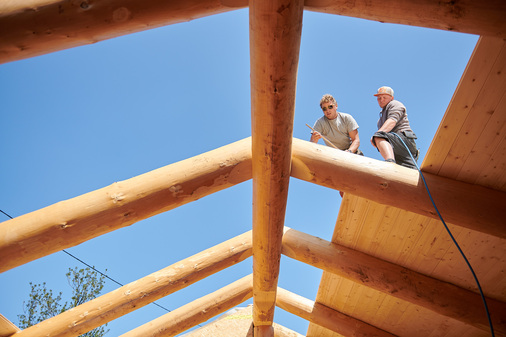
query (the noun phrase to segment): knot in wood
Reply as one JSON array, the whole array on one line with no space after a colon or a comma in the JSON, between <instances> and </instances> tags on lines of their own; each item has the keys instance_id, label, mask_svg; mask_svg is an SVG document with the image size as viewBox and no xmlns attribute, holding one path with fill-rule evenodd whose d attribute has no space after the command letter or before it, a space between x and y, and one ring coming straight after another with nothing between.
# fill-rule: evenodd
<instances>
[{"instance_id":1,"label":"knot in wood","mask_svg":"<svg viewBox=\"0 0 506 337\"><path fill-rule=\"evenodd\" d=\"M124 199L125 199L125 196L121 193L118 193L111 195L111 198L115 204Z\"/></svg>"},{"instance_id":2,"label":"knot in wood","mask_svg":"<svg viewBox=\"0 0 506 337\"><path fill-rule=\"evenodd\" d=\"M174 185L169 188L169 191L173 193L175 197L178 194L182 193L182 186L180 185Z\"/></svg>"},{"instance_id":3,"label":"knot in wood","mask_svg":"<svg viewBox=\"0 0 506 337\"><path fill-rule=\"evenodd\" d=\"M131 11L129 10L125 7L121 7L115 10L114 11L112 16L114 22L124 22L128 21L131 17Z\"/></svg>"},{"instance_id":4,"label":"knot in wood","mask_svg":"<svg viewBox=\"0 0 506 337\"><path fill-rule=\"evenodd\" d=\"M380 188L383 190L388 188L388 182L381 182L380 184Z\"/></svg>"}]
</instances>

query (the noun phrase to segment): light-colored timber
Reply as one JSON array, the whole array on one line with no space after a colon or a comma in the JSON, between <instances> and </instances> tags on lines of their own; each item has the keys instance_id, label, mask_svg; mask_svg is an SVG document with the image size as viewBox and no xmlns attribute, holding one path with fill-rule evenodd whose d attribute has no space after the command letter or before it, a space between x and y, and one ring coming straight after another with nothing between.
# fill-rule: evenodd
<instances>
[{"instance_id":1,"label":"light-colored timber","mask_svg":"<svg viewBox=\"0 0 506 337\"><path fill-rule=\"evenodd\" d=\"M245 307L238 307L231 310L209 323L186 334L181 335L181 337L239 337L254 337L254 329L252 320L253 316L252 311L252 304ZM272 327L274 332L274 337L302 337L302 335L278 324L274 323ZM256 328L272 328L269 326L260 326Z\"/></svg>"},{"instance_id":2,"label":"light-colored timber","mask_svg":"<svg viewBox=\"0 0 506 337\"><path fill-rule=\"evenodd\" d=\"M251 140L247 138L237 142L121 182L117 182L109 186L47 207L4 222L0 224L0 273L33 260L76 245L98 236L135 223L139 221L185 204L242 182L251 179Z\"/></svg>"},{"instance_id":3,"label":"light-colored timber","mask_svg":"<svg viewBox=\"0 0 506 337\"><path fill-rule=\"evenodd\" d=\"M457 180L505 191L506 177L504 170L506 163L501 153L504 148L504 136L506 132L506 98L504 94L504 88L506 84L506 40L488 37L482 37L478 42L470 61L438 129L433 142L421 166L424 171Z\"/></svg>"},{"instance_id":4,"label":"light-colored timber","mask_svg":"<svg viewBox=\"0 0 506 337\"><path fill-rule=\"evenodd\" d=\"M170 266L78 306L19 332L16 336L25 337L56 336L60 337L67 336L78 336L123 315L140 308L161 298L186 287L208 276L242 261L251 256L252 252L252 242L251 231L245 233L178 262Z\"/></svg>"},{"instance_id":5,"label":"light-colored timber","mask_svg":"<svg viewBox=\"0 0 506 337\"><path fill-rule=\"evenodd\" d=\"M134 0L107 0L103 1L83 0L76 1L56 0L25 0L21 1L1 1L0 6L0 63L8 62L84 45L92 44L104 40L124 35L168 25L184 22L207 16L221 13L247 6L247 0L177 0L173 1L153 0L145 0L141 2Z\"/></svg>"},{"instance_id":6,"label":"light-colored timber","mask_svg":"<svg viewBox=\"0 0 506 337\"><path fill-rule=\"evenodd\" d=\"M0 315L0 336L77 336L254 255L253 262L253 281L247 285L227 287L174 311L173 315L151 322L179 331L226 309L211 301L230 295L234 305L252 294L254 305L231 319L230 314L197 330L191 336L255 337L262 336L301 336L274 323L274 304L310 321L307 337L326 337L390 335L409 336L481 337L490 335L472 276L437 217L417 171L350 154L292 138L297 73L303 10L355 17L364 19L481 35L421 167L439 209L477 272L486 296L497 336L506 336L506 228L503 213L506 198L506 2L502 0L471 1L387 0L381 2L336 0L173 0L100 0L9 0L0 2L0 63L10 62L162 26L192 20L249 6L251 71L252 137L247 139L10 220L0 224L0 272L126 226L253 178L253 230L22 331ZM284 218L290 177L345 192L331 242L289 229L283 234ZM324 270L315 302L277 287L280 253ZM214 313L197 313L204 308Z\"/></svg>"},{"instance_id":7,"label":"light-colored timber","mask_svg":"<svg viewBox=\"0 0 506 337\"><path fill-rule=\"evenodd\" d=\"M298 139L293 140L293 158L291 175L296 178L352 194L381 203L433 218L438 218L427 192L421 176L417 170L406 168L399 165L392 166L387 163L370 158L355 155ZM506 193L504 192L425 173L424 176L432 196L445 221L506 239L506 228L503 221L504 217L502 206L506 204Z\"/></svg>"},{"instance_id":8,"label":"light-colored timber","mask_svg":"<svg viewBox=\"0 0 506 337\"><path fill-rule=\"evenodd\" d=\"M0 337L4 337L9 336L21 330L17 327L17 326L10 321L1 314L0 315Z\"/></svg>"},{"instance_id":9,"label":"light-colored timber","mask_svg":"<svg viewBox=\"0 0 506 337\"><path fill-rule=\"evenodd\" d=\"M504 19L506 15L506 3L501 0L495 0L475 1L471 0L449 1L442 1L420 0L415 1L389 0L378 2L362 0L350 2L345 0L306 0L305 5L307 10L372 20L382 22L424 27L472 34L506 38L506 23Z\"/></svg>"},{"instance_id":10,"label":"light-colored timber","mask_svg":"<svg viewBox=\"0 0 506 337\"><path fill-rule=\"evenodd\" d=\"M302 28L303 0L260 0L250 2L250 34L252 125L253 225L253 303L253 319L255 327L263 325L272 326L281 251L281 244L291 168L291 153L297 72ZM259 328L256 336L272 336L272 328Z\"/></svg>"},{"instance_id":11,"label":"light-colored timber","mask_svg":"<svg viewBox=\"0 0 506 337\"><path fill-rule=\"evenodd\" d=\"M368 336L389 337L393 337L394 335L370 325L343 314L330 308L290 292L282 288L278 288L276 305L287 311L325 328L346 336L351 336L364 337Z\"/></svg>"},{"instance_id":12,"label":"light-colored timber","mask_svg":"<svg viewBox=\"0 0 506 337\"><path fill-rule=\"evenodd\" d=\"M210 319L242 303L253 296L253 279L252 275L248 275L214 292L176 309L154 320L124 334L120 337L137 337L174 336Z\"/></svg>"},{"instance_id":13,"label":"light-colored timber","mask_svg":"<svg viewBox=\"0 0 506 337\"><path fill-rule=\"evenodd\" d=\"M89 193L4 222L0 224L0 270L4 271L62 249L68 248L95 237L134 223L148 217L195 200L201 197L251 178L250 138L243 140L204 154ZM388 164L372 159L354 155L297 139L293 139L293 159L291 175L297 178L354 194L429 217L436 218L430 201L416 171L398 166L393 170L388 170ZM502 238L506 238L506 228L502 224L503 214L500 206L506 204L506 193L424 173L431 192L446 221ZM201 183L208 187L200 188ZM440 201L451 200L451 203Z\"/></svg>"},{"instance_id":14,"label":"light-colored timber","mask_svg":"<svg viewBox=\"0 0 506 337\"><path fill-rule=\"evenodd\" d=\"M484 307L482 300L479 294L421 274L400 266L325 240L292 229L288 229L283 237L283 254L294 259L362 284L366 286L418 305L486 331L489 329L488 321L483 313ZM487 297L487 304L492 312L501 313L506 313L506 303ZM495 315L493 323L497 332L506 334L506 320L499 315Z\"/></svg>"},{"instance_id":15,"label":"light-colored timber","mask_svg":"<svg viewBox=\"0 0 506 337\"><path fill-rule=\"evenodd\" d=\"M141 3L133 0L104 0L97 2L88 0L76 1L52 0L6 1L0 4L0 64L65 49L98 42L103 40L158 27L183 22L248 6L248 0L210 0L174 1L148 0ZM351 4L343 0L307 0L304 9L314 11L354 17L377 21L440 29L502 38L506 38L506 3L501 0L442 2L423 0L416 1L390 0L379 3L363 1L356 1Z\"/></svg>"}]
</instances>

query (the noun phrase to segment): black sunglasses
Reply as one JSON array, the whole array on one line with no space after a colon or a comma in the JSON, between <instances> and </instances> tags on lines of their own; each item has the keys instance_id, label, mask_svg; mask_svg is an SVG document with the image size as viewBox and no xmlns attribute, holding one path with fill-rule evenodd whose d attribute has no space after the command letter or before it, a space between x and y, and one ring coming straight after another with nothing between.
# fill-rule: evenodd
<instances>
[{"instance_id":1,"label":"black sunglasses","mask_svg":"<svg viewBox=\"0 0 506 337\"><path fill-rule=\"evenodd\" d=\"M328 108L327 107L322 107L322 109L324 112L328 110L327 109L331 110L329 109L333 109L333 105L329 105Z\"/></svg>"}]
</instances>

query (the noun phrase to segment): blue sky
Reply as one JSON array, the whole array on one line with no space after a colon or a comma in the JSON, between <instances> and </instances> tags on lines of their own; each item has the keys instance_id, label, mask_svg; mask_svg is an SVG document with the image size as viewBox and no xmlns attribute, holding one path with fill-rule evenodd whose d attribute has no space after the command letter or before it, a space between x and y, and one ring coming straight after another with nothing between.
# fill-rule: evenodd
<instances>
[{"instance_id":1,"label":"blue sky","mask_svg":"<svg viewBox=\"0 0 506 337\"><path fill-rule=\"evenodd\" d=\"M51 205L251 136L248 10L243 9L28 59L0 65L0 174L0 209L14 217ZM309 139L309 128L320 115L319 100L326 92L335 96L340 111L352 114L359 124L360 147L367 157L381 158L368 141L376 128L379 109L374 94L379 86L390 85L395 91L395 97L406 105L410 122L418 138L422 162L479 36L382 23L305 11L298 74L294 132L294 138ZM68 249L71 253L124 284L131 282L251 229L252 203L251 180L231 188ZM49 288L71 294L65 276L68 267L83 266L62 251L0 274L0 313L16 324L30 290L29 282L46 283ZM336 221L341 199L337 191L291 179L285 225L330 241ZM220 288L252 272L252 260L248 260L156 302L172 310ZM321 270L282 257L279 286L314 301L321 275ZM108 324L109 336L117 336L166 313L157 306L149 305ZM305 335L309 322L276 308L275 322ZM116 284L107 282L104 292L115 290ZM9 219L0 213L0 222Z\"/></svg>"}]
</instances>

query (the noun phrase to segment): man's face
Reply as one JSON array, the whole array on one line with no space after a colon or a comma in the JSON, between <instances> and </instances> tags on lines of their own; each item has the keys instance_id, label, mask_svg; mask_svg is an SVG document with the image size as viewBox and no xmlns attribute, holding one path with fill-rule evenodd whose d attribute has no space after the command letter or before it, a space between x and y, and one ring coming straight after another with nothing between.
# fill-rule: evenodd
<instances>
[{"instance_id":1,"label":"man's face","mask_svg":"<svg viewBox=\"0 0 506 337\"><path fill-rule=\"evenodd\" d=\"M393 96L391 96L387 94L381 94L377 96L377 100L380 107L383 108L392 100L393 100Z\"/></svg>"},{"instance_id":2,"label":"man's face","mask_svg":"<svg viewBox=\"0 0 506 337\"><path fill-rule=\"evenodd\" d=\"M336 103L328 102L324 102L321 106L323 112L326 117L331 120L337 118L337 105Z\"/></svg>"}]
</instances>

